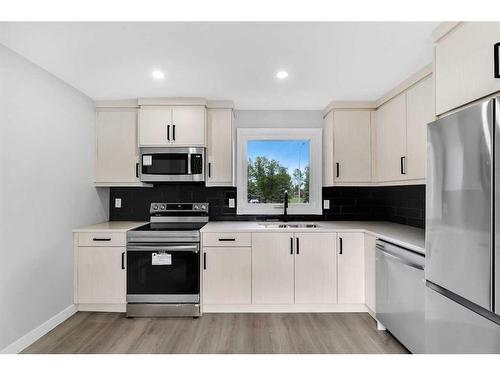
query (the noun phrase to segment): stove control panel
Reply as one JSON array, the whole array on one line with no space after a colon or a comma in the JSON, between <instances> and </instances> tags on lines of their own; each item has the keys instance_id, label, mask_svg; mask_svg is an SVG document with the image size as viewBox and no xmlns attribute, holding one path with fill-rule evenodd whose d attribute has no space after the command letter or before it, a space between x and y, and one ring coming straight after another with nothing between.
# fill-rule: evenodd
<instances>
[{"instance_id":1,"label":"stove control panel","mask_svg":"<svg viewBox=\"0 0 500 375\"><path fill-rule=\"evenodd\" d=\"M209 203L151 203L150 210L150 214L173 214L181 212L197 214L208 214L209 210Z\"/></svg>"}]
</instances>

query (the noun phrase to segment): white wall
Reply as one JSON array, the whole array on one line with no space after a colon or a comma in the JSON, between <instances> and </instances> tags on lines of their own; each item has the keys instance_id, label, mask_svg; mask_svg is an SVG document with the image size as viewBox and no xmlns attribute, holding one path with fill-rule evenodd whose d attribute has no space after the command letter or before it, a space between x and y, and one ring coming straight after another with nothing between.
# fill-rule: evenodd
<instances>
[{"instance_id":1,"label":"white wall","mask_svg":"<svg viewBox=\"0 0 500 375\"><path fill-rule=\"evenodd\" d=\"M94 109L92 100L47 72L0 44L0 274L0 351L72 304L73 294L73 268L72 229L79 226L107 220L109 190L93 188L94 138Z\"/></svg>"},{"instance_id":2,"label":"white wall","mask_svg":"<svg viewBox=\"0 0 500 375\"><path fill-rule=\"evenodd\" d=\"M307 128L311 127L316 128L322 128L323 124L323 120L322 111L310 110L235 110L235 127L239 128L248 127L272 127L303 128Z\"/></svg>"}]
</instances>

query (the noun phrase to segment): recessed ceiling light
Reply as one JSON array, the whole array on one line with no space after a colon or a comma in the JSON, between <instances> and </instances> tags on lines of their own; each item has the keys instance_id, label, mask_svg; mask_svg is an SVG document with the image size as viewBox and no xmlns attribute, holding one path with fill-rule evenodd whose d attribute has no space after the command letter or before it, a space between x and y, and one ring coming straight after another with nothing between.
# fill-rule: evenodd
<instances>
[{"instance_id":1,"label":"recessed ceiling light","mask_svg":"<svg viewBox=\"0 0 500 375\"><path fill-rule=\"evenodd\" d=\"M288 72L284 71L279 71L278 73L277 71L276 77L279 79L284 79L288 77Z\"/></svg>"},{"instance_id":2,"label":"recessed ceiling light","mask_svg":"<svg viewBox=\"0 0 500 375\"><path fill-rule=\"evenodd\" d=\"M153 72L152 70L152 77L157 80L161 80L164 79L164 73L162 71L158 70L154 70Z\"/></svg>"}]
</instances>

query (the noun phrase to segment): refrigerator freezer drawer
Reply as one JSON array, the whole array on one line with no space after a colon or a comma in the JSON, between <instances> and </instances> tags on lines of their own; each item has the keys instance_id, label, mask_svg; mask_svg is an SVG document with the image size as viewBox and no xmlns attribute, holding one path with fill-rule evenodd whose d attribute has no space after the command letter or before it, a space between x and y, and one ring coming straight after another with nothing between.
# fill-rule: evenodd
<instances>
[{"instance_id":1,"label":"refrigerator freezer drawer","mask_svg":"<svg viewBox=\"0 0 500 375\"><path fill-rule=\"evenodd\" d=\"M457 353L471 354L476 353L481 354L500 353L500 326L432 289L428 287L426 289L426 353L435 353L448 354Z\"/></svg>"}]
</instances>

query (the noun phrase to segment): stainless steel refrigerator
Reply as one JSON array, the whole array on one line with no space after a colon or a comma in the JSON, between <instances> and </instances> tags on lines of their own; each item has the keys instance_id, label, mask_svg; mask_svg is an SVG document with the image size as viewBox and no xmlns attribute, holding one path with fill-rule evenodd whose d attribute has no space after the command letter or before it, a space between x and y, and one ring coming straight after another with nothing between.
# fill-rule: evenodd
<instances>
[{"instance_id":1,"label":"stainless steel refrigerator","mask_svg":"<svg viewBox=\"0 0 500 375\"><path fill-rule=\"evenodd\" d=\"M475 105L445 117L428 125L428 160L426 201L426 353L500 353L500 96Z\"/></svg>"}]
</instances>

